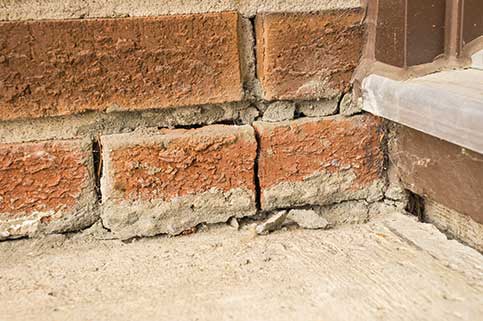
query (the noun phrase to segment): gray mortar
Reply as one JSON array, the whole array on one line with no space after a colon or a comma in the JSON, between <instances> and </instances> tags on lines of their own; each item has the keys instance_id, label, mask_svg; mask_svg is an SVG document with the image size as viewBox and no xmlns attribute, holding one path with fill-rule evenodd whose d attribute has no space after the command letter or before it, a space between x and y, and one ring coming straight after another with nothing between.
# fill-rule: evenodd
<instances>
[{"instance_id":1,"label":"gray mortar","mask_svg":"<svg viewBox=\"0 0 483 321\"><path fill-rule=\"evenodd\" d=\"M151 16L181 14L232 11L238 11L246 17L251 17L261 12L304 12L359 7L361 0L237 0L92 0L88 1L82 0L0 0L0 20L25 20L58 19L139 16Z\"/></svg>"},{"instance_id":2,"label":"gray mortar","mask_svg":"<svg viewBox=\"0 0 483 321\"><path fill-rule=\"evenodd\" d=\"M201 223L214 224L228 221L232 217L240 218L257 214L254 192L243 189L233 189L227 192L213 189L207 192L175 198L167 202L160 201L142 202L124 202L120 203L114 202L107 198L103 203L101 216L103 225L111 230L116 237L126 239L138 236L152 236L160 234L176 235Z\"/></svg>"},{"instance_id":3,"label":"gray mortar","mask_svg":"<svg viewBox=\"0 0 483 321\"><path fill-rule=\"evenodd\" d=\"M40 212L36 212L11 219L0 219L0 240L20 238L23 237L34 237L49 234L71 232L78 231L94 224L99 218L99 213L97 203L97 196L95 190L95 176L93 172L93 160L91 155L87 160L87 167L89 171L89 179L77 202L75 208L67 210ZM92 144L90 140L84 140L81 149L88 150L92 150ZM41 218L50 216L52 220L47 224L41 223ZM4 214L0 213L0 217L9 217L8 213Z\"/></svg>"},{"instance_id":4,"label":"gray mortar","mask_svg":"<svg viewBox=\"0 0 483 321\"><path fill-rule=\"evenodd\" d=\"M295 103L288 101L276 101L278 102L269 103L264 112L262 120L269 122L276 122L281 121L290 120L294 119L295 115L296 107Z\"/></svg>"},{"instance_id":5,"label":"gray mortar","mask_svg":"<svg viewBox=\"0 0 483 321\"><path fill-rule=\"evenodd\" d=\"M351 116L362 112L362 99L361 97L357 98L353 93L346 93L342 98L340 104L340 113L345 116Z\"/></svg>"},{"instance_id":6,"label":"gray mortar","mask_svg":"<svg viewBox=\"0 0 483 321\"><path fill-rule=\"evenodd\" d=\"M167 127L207 125L221 122L250 123L258 116L258 111L247 102L226 104L195 106L143 111L102 113L98 112L89 112L77 115L34 119L8 121L0 122L0 143L13 143L57 139L69 139L79 137L88 137L95 140L100 135L131 132L136 129L154 127Z\"/></svg>"},{"instance_id":7,"label":"gray mortar","mask_svg":"<svg viewBox=\"0 0 483 321\"><path fill-rule=\"evenodd\" d=\"M370 218L370 206L372 205L367 202L363 201L349 201L336 204L320 207L314 209L320 216L326 219L331 227L343 225L358 224L362 224L368 222Z\"/></svg>"},{"instance_id":8,"label":"gray mortar","mask_svg":"<svg viewBox=\"0 0 483 321\"><path fill-rule=\"evenodd\" d=\"M254 101L258 99L257 97L261 97L262 91L260 83L256 76L256 61L254 48L256 47L255 40L254 26L248 18L240 17L239 22L239 33L240 67L242 78L245 100Z\"/></svg>"},{"instance_id":9,"label":"gray mortar","mask_svg":"<svg viewBox=\"0 0 483 321\"><path fill-rule=\"evenodd\" d=\"M275 186L268 188L262 190L262 196L261 205L263 210L272 210L284 208L290 208L308 205L327 205L350 200L365 200L369 202L375 202L383 199L384 195L385 183L384 179L380 179L375 181L369 186L360 189L352 190L356 176L351 169L331 174L327 172L316 173L298 182L282 182Z\"/></svg>"},{"instance_id":10,"label":"gray mortar","mask_svg":"<svg viewBox=\"0 0 483 321\"><path fill-rule=\"evenodd\" d=\"M294 209L289 211L287 218L287 220L292 221L300 227L307 229L321 229L328 228L329 224L328 220L323 217L315 211L311 209Z\"/></svg>"},{"instance_id":11,"label":"gray mortar","mask_svg":"<svg viewBox=\"0 0 483 321\"><path fill-rule=\"evenodd\" d=\"M302 114L307 117L323 117L333 115L338 112L338 102L339 98L334 99L324 99L317 101L302 101L296 103L297 109L297 114Z\"/></svg>"}]
</instances>

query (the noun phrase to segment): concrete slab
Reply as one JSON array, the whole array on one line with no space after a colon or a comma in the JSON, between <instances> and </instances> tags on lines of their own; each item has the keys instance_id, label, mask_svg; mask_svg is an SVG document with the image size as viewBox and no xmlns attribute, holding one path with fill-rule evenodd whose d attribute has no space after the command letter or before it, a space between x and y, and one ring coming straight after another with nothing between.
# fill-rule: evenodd
<instances>
[{"instance_id":1,"label":"concrete slab","mask_svg":"<svg viewBox=\"0 0 483 321\"><path fill-rule=\"evenodd\" d=\"M363 109L369 112L466 148L483 154L483 71L474 69L447 71L405 81L397 81L376 75L369 76L363 82Z\"/></svg>"},{"instance_id":2,"label":"concrete slab","mask_svg":"<svg viewBox=\"0 0 483 321\"><path fill-rule=\"evenodd\" d=\"M255 236L252 227L236 231L226 226L211 228L207 231L184 237L142 239L128 244L119 241L99 240L107 236L92 230L71 237L57 236L37 241L27 240L0 243L0 320L122 320L145 319L180 320L454 320L481 320L483 313L483 258L478 252L455 241L450 241L431 225L418 223L413 218L395 214L378 218L367 224L350 226L328 231L293 230L276 232L267 236Z\"/></svg>"}]
</instances>

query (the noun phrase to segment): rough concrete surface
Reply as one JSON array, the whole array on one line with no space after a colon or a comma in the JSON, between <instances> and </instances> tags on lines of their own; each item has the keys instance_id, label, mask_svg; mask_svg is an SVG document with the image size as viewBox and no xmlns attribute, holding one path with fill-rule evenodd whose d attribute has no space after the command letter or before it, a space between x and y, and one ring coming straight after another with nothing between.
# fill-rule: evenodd
<instances>
[{"instance_id":1,"label":"rough concrete surface","mask_svg":"<svg viewBox=\"0 0 483 321\"><path fill-rule=\"evenodd\" d=\"M286 218L294 222L299 226L303 228L310 229L321 229L325 228L329 226L329 222L323 217L314 210L296 209L290 211Z\"/></svg>"},{"instance_id":2,"label":"rough concrete surface","mask_svg":"<svg viewBox=\"0 0 483 321\"><path fill-rule=\"evenodd\" d=\"M314 11L356 7L360 6L360 0L241 0L93 0L89 1L79 0L0 0L0 20L56 19L136 16L152 16L170 14L216 12L232 10L237 10L246 16L252 16L259 12L287 12Z\"/></svg>"},{"instance_id":3,"label":"rough concrete surface","mask_svg":"<svg viewBox=\"0 0 483 321\"><path fill-rule=\"evenodd\" d=\"M483 258L478 252L455 241L449 241L431 225L418 223L412 218L394 214L363 224L326 231L294 230L276 232L266 236L255 236L248 226L238 232L228 227L217 227L185 237L144 239L128 243L104 239L108 236L91 230L81 235L51 237L37 241L27 240L0 243L0 320L125 320L144 319L175 320L369 320L480 320L483 313Z\"/></svg>"}]
</instances>

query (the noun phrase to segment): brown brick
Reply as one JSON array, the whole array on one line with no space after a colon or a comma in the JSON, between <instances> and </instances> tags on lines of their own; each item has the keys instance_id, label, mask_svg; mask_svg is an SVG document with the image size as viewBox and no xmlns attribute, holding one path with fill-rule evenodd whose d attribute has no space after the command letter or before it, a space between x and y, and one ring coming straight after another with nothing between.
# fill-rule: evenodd
<instances>
[{"instance_id":1,"label":"brown brick","mask_svg":"<svg viewBox=\"0 0 483 321\"><path fill-rule=\"evenodd\" d=\"M353 71L358 64L361 55L363 39L363 28L360 24L362 17L362 11L358 9L328 11L317 14L284 13L259 15L256 22L258 75L264 91L264 98L268 100L283 99L303 99L332 98L347 90Z\"/></svg>"},{"instance_id":2,"label":"brown brick","mask_svg":"<svg viewBox=\"0 0 483 321\"><path fill-rule=\"evenodd\" d=\"M380 121L376 117L363 115L347 118L338 116L321 119L302 119L294 121L278 123L254 123L260 142L259 175L262 209L270 209L306 205L324 205L351 199L366 199L375 200L381 196L383 163L383 152L381 148L382 134Z\"/></svg>"},{"instance_id":3,"label":"brown brick","mask_svg":"<svg viewBox=\"0 0 483 321\"><path fill-rule=\"evenodd\" d=\"M249 126L229 126L215 125L193 130L165 130L106 136L102 138L104 161L104 175L102 181L103 201L104 205L103 220L108 227L124 236L151 235L162 233L177 234L202 222L209 222L213 223L226 221L232 216L242 216L254 214L256 210L255 198L254 169L257 146L253 129Z\"/></svg>"},{"instance_id":4,"label":"brown brick","mask_svg":"<svg viewBox=\"0 0 483 321\"><path fill-rule=\"evenodd\" d=\"M96 201L94 188L90 142L74 140L75 141L60 141L14 144L0 144L0 238L18 237L34 234L42 230L59 232L79 228L92 223L96 216L93 210Z\"/></svg>"},{"instance_id":5,"label":"brown brick","mask_svg":"<svg viewBox=\"0 0 483 321\"><path fill-rule=\"evenodd\" d=\"M399 126L391 145L391 158L398 170L400 176L406 187L415 193L428 198L462 214L468 215L478 222L483 223L482 201L483 197L483 156L434 137L403 126Z\"/></svg>"},{"instance_id":6,"label":"brown brick","mask_svg":"<svg viewBox=\"0 0 483 321\"><path fill-rule=\"evenodd\" d=\"M0 23L0 119L8 119L65 115L91 110L103 110L110 109L133 110L236 101L241 99L242 93L238 45L238 17L236 13L222 13L144 18L4 22Z\"/></svg>"}]
</instances>

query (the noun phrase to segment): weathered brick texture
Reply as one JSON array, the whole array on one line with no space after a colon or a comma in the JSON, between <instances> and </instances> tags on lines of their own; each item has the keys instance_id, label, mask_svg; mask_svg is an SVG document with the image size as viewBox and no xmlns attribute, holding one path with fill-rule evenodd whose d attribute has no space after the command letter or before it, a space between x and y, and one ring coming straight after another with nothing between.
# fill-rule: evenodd
<instances>
[{"instance_id":1,"label":"weathered brick texture","mask_svg":"<svg viewBox=\"0 0 483 321\"><path fill-rule=\"evenodd\" d=\"M0 144L0 239L26 236L41 232L61 232L84 227L94 222L97 218L94 209L96 199L94 187L92 156L90 142L77 140L71 141L59 141L32 143L8 144Z\"/></svg>"},{"instance_id":2,"label":"weathered brick texture","mask_svg":"<svg viewBox=\"0 0 483 321\"><path fill-rule=\"evenodd\" d=\"M359 24L363 16L361 9L348 9L344 10L336 10L315 14L282 13L278 14L262 14L257 16L256 23L258 73L264 92L264 98L268 100L283 99L302 99L333 98L347 90L353 72L358 63L362 53L363 35L363 27Z\"/></svg>"},{"instance_id":3,"label":"weathered brick texture","mask_svg":"<svg viewBox=\"0 0 483 321\"><path fill-rule=\"evenodd\" d=\"M376 117L364 115L346 118L338 116L319 119L303 119L278 123L256 122L255 127L260 140L259 171L262 210L307 205L326 205L346 200L365 199L372 201L379 199L382 195L383 152L381 148L382 134L380 121Z\"/></svg>"},{"instance_id":4,"label":"weathered brick texture","mask_svg":"<svg viewBox=\"0 0 483 321\"><path fill-rule=\"evenodd\" d=\"M218 223L226 221L232 216L246 216L256 213L254 169L257 146L253 128L249 126L231 126L215 125L193 130L163 130L106 136L102 138L104 165L104 175L101 181L104 207L102 216L104 224L122 237L130 237L138 235L153 235L161 233L177 234L202 222Z\"/></svg>"},{"instance_id":5,"label":"weathered brick texture","mask_svg":"<svg viewBox=\"0 0 483 321\"><path fill-rule=\"evenodd\" d=\"M170 16L147 18L134 18L5 22L0 22L0 120L73 114L89 110L133 110L236 101L242 99L242 91L238 44L238 14L230 12L220 13Z\"/></svg>"}]
</instances>

